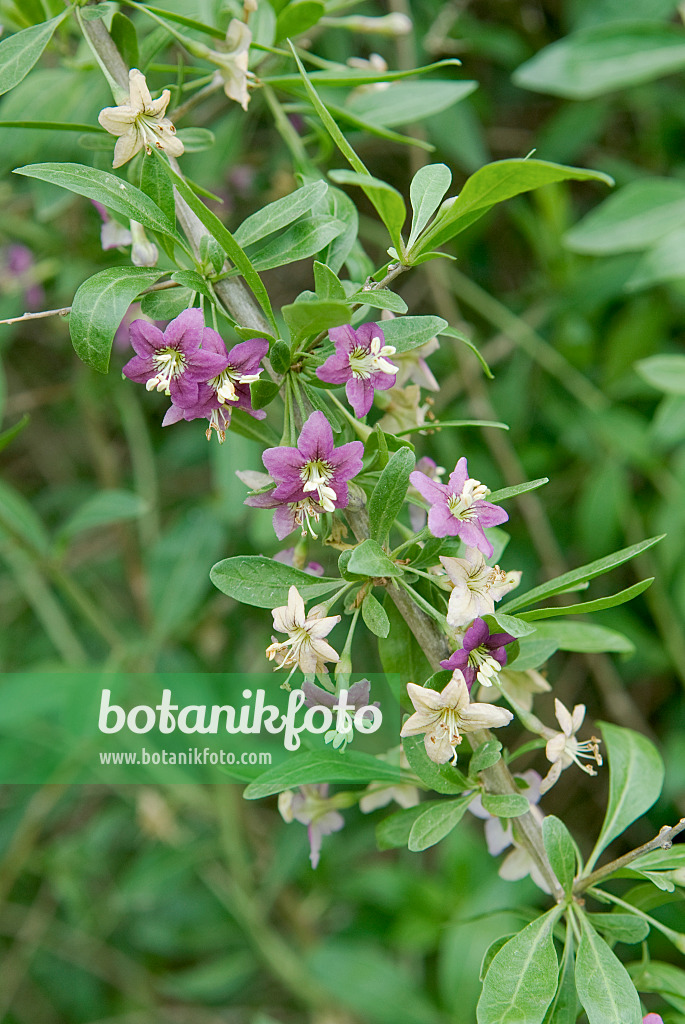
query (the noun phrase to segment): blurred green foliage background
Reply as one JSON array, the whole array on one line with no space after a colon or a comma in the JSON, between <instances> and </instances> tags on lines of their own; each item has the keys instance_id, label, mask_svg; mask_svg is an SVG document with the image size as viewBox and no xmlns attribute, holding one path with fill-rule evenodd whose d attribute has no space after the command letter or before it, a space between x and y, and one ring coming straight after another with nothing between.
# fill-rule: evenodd
<instances>
[{"instance_id":1,"label":"blurred green foliage background","mask_svg":"<svg viewBox=\"0 0 685 1024\"><path fill-rule=\"evenodd\" d=\"M262 1023L310 1020L315 1024L465 1024L475 1019L480 959L492 939L515 930L542 896L529 881L500 881L476 819L465 820L445 843L423 855L376 853L372 822L354 810L342 834L326 839L320 869L310 872L304 827L283 825L272 802L246 805L238 787L152 789L4 787L0 825L0 1019L12 1024ZM458 262L437 261L402 278L398 288L414 314L437 313L468 333L493 368L495 380L486 381L475 359L444 339L430 365L442 386L432 410L442 418L478 417L509 422L511 431L447 431L418 439L418 451L447 466L466 453L473 473L496 487L549 475L550 485L517 501L505 567L522 569L529 584L661 531L667 539L605 584L615 590L649 574L657 580L644 596L601 617L635 641L633 656L555 654L548 677L564 703L586 702L589 719L605 718L658 737L668 765L665 798L652 815L654 823L684 814L685 738L682 730L685 671L685 395L661 393L636 372L634 363L659 353L682 353L685 269L674 256L645 273L645 253L658 241L641 222L626 242L566 235L609 195L602 184L554 185L500 207L448 246ZM261 469L259 444L231 433L224 447L207 443L197 423L161 430L164 401L121 380L125 339L106 378L82 366L71 351L66 322L54 317L0 328L2 427L31 420L0 456L0 670L105 664L169 671L261 671L271 625L268 614L238 605L212 589L207 570L220 556L277 551L269 515L245 509L236 469ZM609 172L620 189L661 177L685 183L683 76L675 59L650 74L582 88L598 66L554 51L544 67L527 61L554 42L599 32L607 51L635 18L642 39L664 29L685 50L677 4L663 0L522 0L394 0L355 5L354 14L407 13L415 30L398 38L355 32L333 21L306 34L318 54L338 62L379 52L392 70L456 55L464 64L441 75L480 83L470 97L414 124L393 120L393 126L434 151L351 130L348 135L371 171L406 193L411 174L426 160L447 162L457 183L488 160L529 154ZM38 159L90 161L80 135L0 128L0 318L19 316L31 301L40 308L65 308L86 276L126 257L100 250L100 219L89 203L36 181L11 177L12 168ZM291 157L257 88L247 117L219 94L185 121L215 131L214 148L184 157L184 171L225 200L217 209L230 226L295 186ZM93 122L109 94L87 51L62 37L28 78L0 102L0 117ZM555 790L555 808L583 847L598 832L606 782L567 772ZM105 488L133 492L117 522L72 530L69 518ZM292 120L318 167L342 165L302 103ZM309 262L264 274L275 305L312 286ZM0 1L0 15L11 30L53 13L39 2ZM357 192L363 248L379 266L387 241ZM223 7L219 0L159 0L158 6L213 22ZM355 669L379 670L374 646L359 639ZM636 846L654 833L644 819L624 839ZM18 244L31 251L33 261L18 273L11 260ZM172 45L154 58L173 67L181 52ZM174 80L175 70L150 74L154 89ZM654 956L669 961L673 951L655 941ZM348 7L330 2L329 17L346 16ZM679 905L663 910L675 927ZM552 696L538 706L551 720Z\"/></svg>"}]
</instances>

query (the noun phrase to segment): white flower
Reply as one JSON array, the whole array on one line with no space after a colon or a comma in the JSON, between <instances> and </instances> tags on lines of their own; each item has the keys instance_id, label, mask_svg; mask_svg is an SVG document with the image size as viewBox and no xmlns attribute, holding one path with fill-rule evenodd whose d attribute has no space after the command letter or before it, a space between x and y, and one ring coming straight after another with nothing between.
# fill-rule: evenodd
<instances>
[{"instance_id":1,"label":"white flower","mask_svg":"<svg viewBox=\"0 0 685 1024\"><path fill-rule=\"evenodd\" d=\"M323 611L318 606L306 614L303 600L296 587L292 585L289 590L288 604L274 609L272 613L275 631L288 634L288 639L280 642L273 638L274 642L267 648L266 654L270 661L276 659L280 667L299 667L306 676L324 671L325 661L339 662L339 655L324 639L332 629L340 620L340 616L323 617Z\"/></svg>"},{"instance_id":2,"label":"white flower","mask_svg":"<svg viewBox=\"0 0 685 1024\"><path fill-rule=\"evenodd\" d=\"M456 746L461 742L462 734L479 730L506 726L513 718L513 714L507 710L487 703L471 703L463 673L458 668L441 693L412 683L407 683L407 691L416 712L404 723L400 735L404 737L424 733L425 748L430 759L436 763L457 762Z\"/></svg>"},{"instance_id":3,"label":"white flower","mask_svg":"<svg viewBox=\"0 0 685 1024\"><path fill-rule=\"evenodd\" d=\"M289 790L278 794L278 809L284 821L290 823L295 820L307 826L310 845L310 859L312 868L316 868L319 861L322 837L340 830L344 825L344 819L336 808L338 805L336 797L328 797L328 783L318 785L302 785L297 793Z\"/></svg>"},{"instance_id":4,"label":"white flower","mask_svg":"<svg viewBox=\"0 0 685 1024\"><path fill-rule=\"evenodd\" d=\"M409 783L397 783L397 784L377 782L369 784L359 802L361 812L367 814L387 805L394 800L398 805L404 809L416 806L420 800L420 794L417 787ZM410 772L410 766L401 745L388 751L386 755L378 755L378 759L385 762L396 766L404 771Z\"/></svg>"},{"instance_id":5,"label":"white flower","mask_svg":"<svg viewBox=\"0 0 685 1024\"><path fill-rule=\"evenodd\" d=\"M594 776L598 773L591 765L581 763L581 758L592 760L600 767L603 762L599 749L599 740L592 736L589 741L578 742L575 735L582 725L586 709L584 705L575 705L572 715L559 700L555 698L555 713L562 732L551 732L546 745L546 757L553 764L540 787L541 794L547 792L557 781L562 771L574 763L589 775Z\"/></svg>"},{"instance_id":6,"label":"white flower","mask_svg":"<svg viewBox=\"0 0 685 1024\"><path fill-rule=\"evenodd\" d=\"M220 52L214 56L224 83L224 91L227 97L239 103L246 112L249 102L249 96L247 87L248 79L252 75L248 70L249 47L252 41L252 34L247 25L234 17L229 24L225 41L219 45Z\"/></svg>"},{"instance_id":7,"label":"white flower","mask_svg":"<svg viewBox=\"0 0 685 1024\"><path fill-rule=\"evenodd\" d=\"M465 558L459 558L443 556L440 560L453 587L449 600L447 619L448 625L456 629L477 618L494 612L495 603L520 584L521 571L504 572L499 566L491 567L487 565L482 553L474 548L467 548Z\"/></svg>"},{"instance_id":8,"label":"white flower","mask_svg":"<svg viewBox=\"0 0 685 1024\"><path fill-rule=\"evenodd\" d=\"M153 147L164 150L175 158L184 152L183 143L177 138L175 126L164 115L170 99L170 92L166 88L158 99L152 100L144 75L137 69L130 69L129 74L129 95L127 103L103 109L98 116L99 123L110 133L119 137L115 147L113 167L117 168L128 162L143 146L149 154Z\"/></svg>"}]
</instances>

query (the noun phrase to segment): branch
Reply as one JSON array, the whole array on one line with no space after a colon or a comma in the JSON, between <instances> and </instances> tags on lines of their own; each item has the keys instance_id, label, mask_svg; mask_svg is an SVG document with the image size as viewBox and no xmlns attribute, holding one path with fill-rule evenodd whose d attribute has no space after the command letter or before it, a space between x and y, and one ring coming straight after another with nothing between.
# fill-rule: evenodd
<instances>
[{"instance_id":1,"label":"branch","mask_svg":"<svg viewBox=\"0 0 685 1024\"><path fill-rule=\"evenodd\" d=\"M58 316L65 317L71 312L71 306L57 309L33 312L27 312L19 316L7 319L0 320L0 325L7 325L30 320L45 318L53 316Z\"/></svg>"},{"instance_id":2,"label":"branch","mask_svg":"<svg viewBox=\"0 0 685 1024\"><path fill-rule=\"evenodd\" d=\"M628 866L632 862L643 855L658 849L670 849L674 838L685 830L685 818L681 818L675 826L663 826L655 838L598 869L579 879L573 887L574 894L578 895L601 880Z\"/></svg>"}]
</instances>

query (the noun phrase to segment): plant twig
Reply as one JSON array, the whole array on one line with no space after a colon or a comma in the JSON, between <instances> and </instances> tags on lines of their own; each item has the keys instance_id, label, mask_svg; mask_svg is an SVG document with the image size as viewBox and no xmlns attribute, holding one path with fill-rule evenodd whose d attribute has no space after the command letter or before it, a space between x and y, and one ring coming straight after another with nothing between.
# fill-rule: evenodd
<instances>
[{"instance_id":1,"label":"plant twig","mask_svg":"<svg viewBox=\"0 0 685 1024\"><path fill-rule=\"evenodd\" d=\"M632 862L643 855L658 849L668 849L672 844L674 838L685 830L685 818L681 818L675 826L663 826L653 839L605 865L578 879L573 888L574 894L580 894L601 880L628 866Z\"/></svg>"},{"instance_id":2,"label":"plant twig","mask_svg":"<svg viewBox=\"0 0 685 1024\"><path fill-rule=\"evenodd\" d=\"M0 325L7 325L17 323L22 321L26 321L57 316L66 317L71 311L71 307L64 307L56 309L32 312L27 312L19 316L6 319L0 321Z\"/></svg>"}]
</instances>

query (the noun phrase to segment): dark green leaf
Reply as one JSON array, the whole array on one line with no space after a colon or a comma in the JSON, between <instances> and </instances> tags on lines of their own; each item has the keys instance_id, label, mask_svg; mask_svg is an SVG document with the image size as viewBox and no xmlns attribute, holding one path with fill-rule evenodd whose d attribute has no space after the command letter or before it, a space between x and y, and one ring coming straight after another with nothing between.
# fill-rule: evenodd
<instances>
[{"instance_id":1,"label":"dark green leaf","mask_svg":"<svg viewBox=\"0 0 685 1024\"><path fill-rule=\"evenodd\" d=\"M324 783L353 783L386 782L397 785L401 778L400 769L370 755L354 751L346 750L343 755L339 751L324 750L294 754L286 763L270 768L246 788L243 794L246 799L260 799L302 785Z\"/></svg>"},{"instance_id":2,"label":"dark green leaf","mask_svg":"<svg viewBox=\"0 0 685 1024\"><path fill-rule=\"evenodd\" d=\"M630 944L640 943L646 939L650 931L650 925L645 919L629 913L595 913L587 915L593 927L604 934L612 941L617 941Z\"/></svg>"},{"instance_id":3,"label":"dark green leaf","mask_svg":"<svg viewBox=\"0 0 685 1024\"><path fill-rule=\"evenodd\" d=\"M356 185L362 188L365 194L376 210L387 229L393 244L400 254L403 250L401 232L406 216L406 208L401 194L394 188L383 181L367 174L354 171L338 170L329 171L329 177L338 184Z\"/></svg>"},{"instance_id":4,"label":"dark green leaf","mask_svg":"<svg viewBox=\"0 0 685 1024\"><path fill-rule=\"evenodd\" d=\"M398 353L409 351L424 344L440 333L446 325L445 321L435 316L405 316L381 322L386 344L393 345Z\"/></svg>"},{"instance_id":5,"label":"dark green leaf","mask_svg":"<svg viewBox=\"0 0 685 1024\"><path fill-rule=\"evenodd\" d=\"M280 40L293 38L306 31L318 23L325 13L325 6L322 0L292 0L278 16L276 26L275 39Z\"/></svg>"},{"instance_id":6,"label":"dark green leaf","mask_svg":"<svg viewBox=\"0 0 685 1024\"><path fill-rule=\"evenodd\" d=\"M258 380L250 385L252 404L254 409L263 409L275 399L279 392L279 384L270 380Z\"/></svg>"},{"instance_id":7,"label":"dark green leaf","mask_svg":"<svg viewBox=\"0 0 685 1024\"><path fill-rule=\"evenodd\" d=\"M343 222L325 215L316 215L294 224L252 255L251 259L255 268L260 271L276 268L309 257L320 252L335 238L345 230Z\"/></svg>"},{"instance_id":8,"label":"dark green leaf","mask_svg":"<svg viewBox=\"0 0 685 1024\"><path fill-rule=\"evenodd\" d=\"M353 551L348 564L349 572L369 577L398 577L403 575L404 569L392 561L375 539L367 539L357 546Z\"/></svg>"},{"instance_id":9,"label":"dark green leaf","mask_svg":"<svg viewBox=\"0 0 685 1024\"><path fill-rule=\"evenodd\" d=\"M479 772L491 767L499 761L501 757L502 744L496 740L490 740L479 745L474 751L471 757L469 765L469 775L474 777Z\"/></svg>"},{"instance_id":10,"label":"dark green leaf","mask_svg":"<svg viewBox=\"0 0 685 1024\"><path fill-rule=\"evenodd\" d=\"M434 791L444 795L454 795L462 792L466 789L471 788L468 779L451 764L437 764L430 759L425 749L424 736L407 736L403 741L403 749L412 770L421 780L424 784Z\"/></svg>"},{"instance_id":11,"label":"dark green leaf","mask_svg":"<svg viewBox=\"0 0 685 1024\"><path fill-rule=\"evenodd\" d=\"M518 495L538 488L549 482L549 479L545 477L510 487L504 488L491 493L487 499L492 502L499 502Z\"/></svg>"},{"instance_id":12,"label":"dark green leaf","mask_svg":"<svg viewBox=\"0 0 685 1024\"><path fill-rule=\"evenodd\" d=\"M388 636L390 629L390 623L386 612L376 598L371 594L367 594L362 603L362 617L369 630L377 636L384 638Z\"/></svg>"},{"instance_id":13,"label":"dark green leaf","mask_svg":"<svg viewBox=\"0 0 685 1024\"><path fill-rule=\"evenodd\" d=\"M213 566L210 573L211 580L219 590L238 601L258 607L271 609L287 604L289 587L295 585L306 600L330 593L341 586L341 580L332 578L317 577L264 556L241 556L227 558Z\"/></svg>"},{"instance_id":14,"label":"dark green leaf","mask_svg":"<svg viewBox=\"0 0 685 1024\"><path fill-rule=\"evenodd\" d=\"M152 158L145 158L142 163L140 188L162 211L172 226L176 224L175 202L172 184L165 172L161 162Z\"/></svg>"},{"instance_id":15,"label":"dark green leaf","mask_svg":"<svg viewBox=\"0 0 685 1024\"><path fill-rule=\"evenodd\" d=\"M586 614L617 606L631 600L647 589L654 581L653 577L642 581L613 595L586 602L560 607L553 607L543 608L521 613L520 618L525 621L534 621L571 614Z\"/></svg>"},{"instance_id":16,"label":"dark green leaf","mask_svg":"<svg viewBox=\"0 0 685 1024\"><path fill-rule=\"evenodd\" d=\"M315 301L297 301L291 304L283 306L281 311L293 341L297 341L309 335L314 335L335 326L349 323L351 318L349 306L342 302L329 300Z\"/></svg>"},{"instance_id":17,"label":"dark green leaf","mask_svg":"<svg viewBox=\"0 0 685 1024\"><path fill-rule=\"evenodd\" d=\"M408 448L402 448L392 455L382 472L369 500L368 508L371 537L381 544L385 543L395 520L401 511L409 484L409 477L415 466L415 456Z\"/></svg>"},{"instance_id":18,"label":"dark green leaf","mask_svg":"<svg viewBox=\"0 0 685 1024\"><path fill-rule=\"evenodd\" d=\"M558 818L553 815L546 815L542 824L543 839L546 852L554 873L565 892L569 893L572 888L576 870L576 856L574 844L570 834L564 823Z\"/></svg>"},{"instance_id":19,"label":"dark green leaf","mask_svg":"<svg viewBox=\"0 0 685 1024\"><path fill-rule=\"evenodd\" d=\"M281 230L315 207L326 194L328 188L327 183L321 180L305 186L267 205L244 220L234 233L234 238L239 245L246 247L277 231Z\"/></svg>"},{"instance_id":20,"label":"dark green leaf","mask_svg":"<svg viewBox=\"0 0 685 1024\"><path fill-rule=\"evenodd\" d=\"M390 815L382 820L376 827L376 837L378 848L384 850L407 846L412 828L416 818L431 806L436 806L444 802L436 800L423 802L414 807L401 810Z\"/></svg>"}]
</instances>

